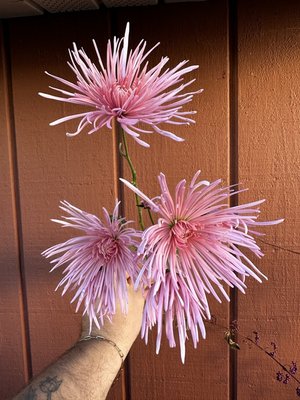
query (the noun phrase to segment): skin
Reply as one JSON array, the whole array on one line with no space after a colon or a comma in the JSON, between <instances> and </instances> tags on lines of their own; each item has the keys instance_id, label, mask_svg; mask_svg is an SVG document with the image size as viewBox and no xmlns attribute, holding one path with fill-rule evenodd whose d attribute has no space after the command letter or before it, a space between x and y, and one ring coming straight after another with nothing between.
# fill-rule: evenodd
<instances>
[{"instance_id":1,"label":"skin","mask_svg":"<svg viewBox=\"0 0 300 400\"><path fill-rule=\"evenodd\" d=\"M80 400L84 399L89 400L104 400L121 367L122 361L118 352L109 342L92 339L91 340L79 342L72 348L38 376L21 392L12 400ZM126 357L140 330L142 321L142 314L144 303L144 299L141 291L135 292L131 284L128 287L128 315L121 314L120 307L118 307L112 323L107 320L101 330L94 326L90 335L94 336L100 335L115 342ZM87 317L83 317L81 338L89 335L89 321Z\"/></svg>"}]
</instances>

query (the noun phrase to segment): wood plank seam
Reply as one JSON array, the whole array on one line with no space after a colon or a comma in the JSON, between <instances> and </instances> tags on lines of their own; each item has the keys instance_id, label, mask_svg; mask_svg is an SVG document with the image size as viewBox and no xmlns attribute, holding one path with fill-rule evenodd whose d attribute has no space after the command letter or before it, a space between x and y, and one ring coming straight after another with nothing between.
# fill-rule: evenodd
<instances>
[{"instance_id":1,"label":"wood plank seam","mask_svg":"<svg viewBox=\"0 0 300 400\"><path fill-rule=\"evenodd\" d=\"M122 216L126 217L125 214L125 207L124 200L125 202L124 192L124 188L120 181L119 182L119 177L124 176L124 166L122 157L119 151L119 143L121 143L121 130L119 126L115 123L115 129L114 136L115 134L116 152L116 158L117 168L118 174L116 178L118 182L117 185L117 190L118 198L121 202L121 210ZM130 355L125 359L125 364L124 371L122 377L122 400L131 400L130 369ZM111 9L109 15L111 34L112 38L113 36L120 37L122 34L118 28L117 19L117 9Z\"/></svg>"},{"instance_id":2,"label":"wood plank seam","mask_svg":"<svg viewBox=\"0 0 300 400\"><path fill-rule=\"evenodd\" d=\"M20 193L18 169L17 155L16 136L14 113L14 108L12 84L11 61L10 48L9 25L8 21L2 21L3 39L1 44L3 57L2 61L3 65L5 90L4 97L7 119L7 130L9 134L9 143L10 165L12 183L11 186L13 191L14 207L14 223L17 234L19 269L19 273L21 286L21 290L19 294L20 309L22 330L21 333L23 349L25 379L27 383L32 377L32 365L28 310L24 264L22 225L22 220L20 204Z\"/></svg>"},{"instance_id":3,"label":"wood plank seam","mask_svg":"<svg viewBox=\"0 0 300 400\"><path fill-rule=\"evenodd\" d=\"M119 145L121 137L120 130L118 125L114 119L113 124L113 128L112 132L113 138L113 154L114 176L114 193L116 198L117 196L118 201L121 201L120 208L121 216L124 217L124 210L123 199L124 197L121 188L121 183L118 178L123 175L122 172L123 168L121 158L120 160ZM129 366L129 357L127 357L125 361L124 366L121 373L122 389L122 400L127 400L126 392L127 394L127 378L126 378Z\"/></svg>"},{"instance_id":4,"label":"wood plank seam","mask_svg":"<svg viewBox=\"0 0 300 400\"><path fill-rule=\"evenodd\" d=\"M238 172L238 87L238 42L237 19L237 0L229 0L228 5L228 50L229 72L229 157L229 179L230 185L237 184L239 179ZM229 396L230 400L237 400L237 352L233 350L230 350L229 357ZM229 319L230 322L238 319L238 293L237 288L230 288L230 296ZM232 207L238 205L238 194L230 198L230 206Z\"/></svg>"},{"instance_id":5,"label":"wood plank seam","mask_svg":"<svg viewBox=\"0 0 300 400\"><path fill-rule=\"evenodd\" d=\"M120 206L120 210L122 217L125 217L124 200L124 193L123 188L119 179L123 174L123 163L121 155L119 151L119 144L121 141L121 130L119 125L114 118L113 123L113 128L112 132L113 136L113 143L114 147L113 151L114 179L114 191L115 195L121 203ZM121 376L122 384L122 400L127 400L131 398L130 396L129 377L130 362L129 360L130 356L128 356L125 361ZM116 23L115 14L115 10L110 10L109 15L108 13L109 29L111 40L114 36L118 36L118 31Z\"/></svg>"}]
</instances>

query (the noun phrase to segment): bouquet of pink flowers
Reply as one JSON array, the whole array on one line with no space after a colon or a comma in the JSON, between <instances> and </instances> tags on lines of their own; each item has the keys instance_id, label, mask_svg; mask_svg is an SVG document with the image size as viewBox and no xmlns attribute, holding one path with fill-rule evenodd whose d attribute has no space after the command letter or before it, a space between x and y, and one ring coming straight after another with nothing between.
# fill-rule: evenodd
<instances>
[{"instance_id":1,"label":"bouquet of pink flowers","mask_svg":"<svg viewBox=\"0 0 300 400\"><path fill-rule=\"evenodd\" d=\"M75 136L88 127L90 135L105 126L111 129L117 123L122 132L119 150L121 155L127 162L132 175L132 182L119 178L134 193L140 230L130 227L133 222L120 215L120 202L116 201L112 214L103 208L103 220L77 208L65 201L61 202L61 209L66 213L62 220L53 220L63 226L78 229L82 234L46 250L42 255L52 257L53 269L64 266L64 276L57 287L64 286L63 294L68 290L75 291L73 301L77 301L77 311L82 304L84 313L88 314L91 327L93 322L100 327L106 317L112 320L119 300L123 314L127 312L127 280L129 276L136 287L147 291L143 316L142 335L147 343L149 330L157 324L156 352L159 353L163 327L171 347L176 346L174 327L178 330L182 363L185 358L185 342L190 334L196 349L199 339L199 330L204 339L206 334L204 320L211 318L209 299L210 294L221 302L220 293L226 300L230 300L224 285L237 288L244 293L246 288L245 280L249 275L260 282L266 277L243 251L247 249L259 258L263 255L254 238L259 235L256 226L278 224L284 220L258 222L259 207L264 200L229 207L229 199L243 190L235 186L222 186L221 179L211 182L199 179L200 171L196 172L190 184L183 179L177 184L174 194L170 193L164 173L159 174L160 193L152 199L138 188L135 169L130 158L127 140L128 134L141 146L150 147L139 135L155 132L178 142L184 140L162 127L161 124L189 125L195 122L190 117L196 111L184 111L183 106L190 102L194 95L203 91L189 92L185 90L194 80L183 83L184 76L199 66L185 66L189 61L183 61L173 68L165 68L169 58L163 57L157 65L149 69L147 58L158 45L146 52L146 42L142 40L135 50L129 50L129 23L122 38L108 41L105 64L94 41L94 45L99 65L94 64L83 49L78 49L75 44L70 52L70 66L76 77L76 84L60 77L48 74L69 89L52 88L58 95L40 94L46 98L90 107L88 111L60 118L50 124L54 125L74 119L80 119L77 130L66 135ZM143 214L148 213L151 226L145 227Z\"/></svg>"}]
</instances>

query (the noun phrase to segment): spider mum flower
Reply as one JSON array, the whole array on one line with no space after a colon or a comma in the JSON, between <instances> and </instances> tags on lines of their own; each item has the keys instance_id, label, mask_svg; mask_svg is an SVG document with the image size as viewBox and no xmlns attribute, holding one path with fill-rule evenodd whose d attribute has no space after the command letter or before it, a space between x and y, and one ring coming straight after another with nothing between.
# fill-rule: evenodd
<instances>
[{"instance_id":1,"label":"spider mum flower","mask_svg":"<svg viewBox=\"0 0 300 400\"><path fill-rule=\"evenodd\" d=\"M191 101L194 94L202 91L183 93L184 89L192 83L195 79L182 84L183 76L199 67L193 66L184 67L188 61L182 61L175 68L163 70L168 61L168 57L163 57L159 63L152 68L148 68L147 56L160 44L158 43L146 53L146 43L143 39L135 49L129 51L128 43L129 39L129 24L127 24L124 37L120 39L114 38L113 45L108 40L105 66L95 42L93 42L99 63L98 67L92 62L83 49L78 49L75 43L69 53L71 58L68 64L76 76L76 83L70 82L60 77L45 72L71 89L65 90L49 86L61 94L57 96L43 93L38 93L44 97L68 103L78 104L92 108L92 110L64 117L54 121L49 125L56 125L66 121L79 118L81 119L76 132L66 134L70 136L78 135L87 125L93 125L88 133L93 133L105 125L111 129L112 125L112 119L116 118L121 127L141 145L149 147L147 143L139 138L141 132L150 133L154 131L177 141L183 140L172 133L159 127L162 122L175 125L195 123L188 116L196 111L182 111L183 105ZM143 130L136 125L141 122L147 124L151 130Z\"/></svg>"},{"instance_id":2,"label":"spider mum flower","mask_svg":"<svg viewBox=\"0 0 300 400\"><path fill-rule=\"evenodd\" d=\"M136 253L134 249L138 247L140 233L126 226L130 222L125 222L123 218L119 218L119 203L117 203L112 215L108 214L107 210L103 207L104 222L94 215L85 212L64 201L60 207L68 216L62 216L63 220L52 220L64 226L77 229L83 232L83 235L72 238L66 242L55 245L42 253L46 258L55 257L51 262L55 266L50 270L52 271L63 265L67 265L64 271L65 276L56 287L64 286L62 296L69 290L76 291L71 303L77 300L76 312L83 302L84 310L83 314L88 313L91 328L93 320L98 327L103 324L105 315L110 319L116 311L116 301L118 296L123 314L127 312L127 277L136 278L138 270Z\"/></svg>"},{"instance_id":3,"label":"spider mum flower","mask_svg":"<svg viewBox=\"0 0 300 400\"><path fill-rule=\"evenodd\" d=\"M180 181L176 187L174 199L170 194L164 173L158 177L162 194L152 200L126 180L121 179L123 183L140 196L154 212L159 215L157 224L151 226L144 231L138 251L143 257L143 264L136 282L136 287L142 282L152 286L147 297L142 332L147 339L147 330L158 321L157 351L161 338L162 303L166 314L166 332L170 345L174 346L173 331L170 327L170 320L175 317L178 325L182 359L184 360L184 350L187 326L191 332L195 345L197 341L197 323L201 328L203 338L205 330L199 321L200 316L211 317L206 294L210 293L221 303L218 289L229 302L229 298L223 286L223 282L231 287L236 287L244 293L246 288L245 279L249 275L261 283L265 277L241 249L248 249L259 257L263 255L253 236L262 234L254 230L257 226L278 224L284 220L265 222L258 222L259 206L264 200L257 201L232 207L228 205L229 197L241 191L235 191L233 187L221 187L221 179L211 183L207 181L197 181L200 171L198 171L187 188L185 180ZM183 322L185 314L187 325Z\"/></svg>"}]
</instances>

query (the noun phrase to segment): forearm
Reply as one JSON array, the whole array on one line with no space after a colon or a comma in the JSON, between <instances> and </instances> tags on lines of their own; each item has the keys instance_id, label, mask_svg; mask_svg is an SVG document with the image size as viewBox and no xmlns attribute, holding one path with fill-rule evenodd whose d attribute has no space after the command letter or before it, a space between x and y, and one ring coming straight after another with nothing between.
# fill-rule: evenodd
<instances>
[{"instance_id":1,"label":"forearm","mask_svg":"<svg viewBox=\"0 0 300 400\"><path fill-rule=\"evenodd\" d=\"M116 349L109 342L92 339L91 340L79 342L56 362L48 368L36 378L32 382L29 386L14 398L14 400L75 400L79 399L94 400L104 400L122 364L122 360ZM127 354L127 348L123 351Z\"/></svg>"},{"instance_id":2,"label":"forearm","mask_svg":"<svg viewBox=\"0 0 300 400\"><path fill-rule=\"evenodd\" d=\"M13 400L104 400L113 382L119 371L122 364L122 358L125 358L137 336L141 328L144 299L141 292L135 292L131 284L128 287L128 314L124 315L121 311L118 303L116 313L113 317L113 323L106 319L104 325L99 329L93 325L91 332L89 319L85 314L83 321L81 337L83 339L90 335L94 337L99 336L108 339L111 343L105 340L94 339L84 340L79 342L58 360L37 377L19 394ZM117 344L117 348L113 346Z\"/></svg>"}]
</instances>

